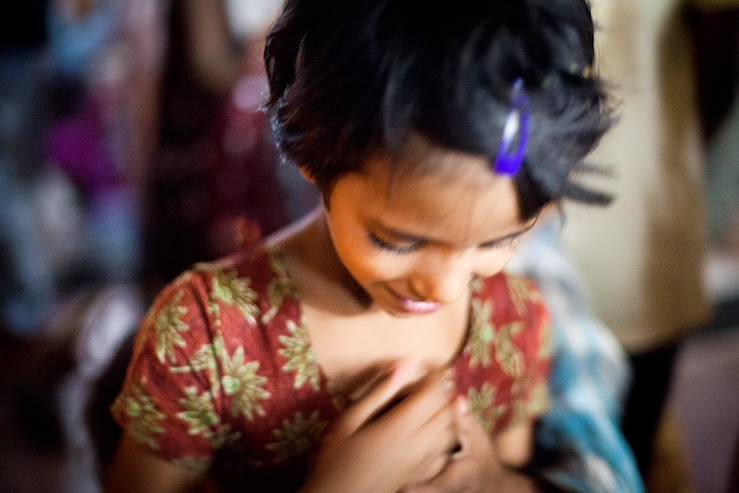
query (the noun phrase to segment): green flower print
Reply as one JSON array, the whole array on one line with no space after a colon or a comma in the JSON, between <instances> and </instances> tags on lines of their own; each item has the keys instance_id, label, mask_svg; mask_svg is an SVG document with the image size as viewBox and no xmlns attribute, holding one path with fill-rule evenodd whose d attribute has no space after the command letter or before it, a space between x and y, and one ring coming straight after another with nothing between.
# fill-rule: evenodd
<instances>
[{"instance_id":1,"label":"green flower print","mask_svg":"<svg viewBox=\"0 0 739 493\"><path fill-rule=\"evenodd\" d=\"M179 304L184 294L184 291L179 291L170 302L163 307L158 313L155 320L156 352L157 359L163 364L167 358L173 364L176 360L175 347L182 348L186 348L186 343L181 334L191 329L182 319L187 313L187 308Z\"/></svg>"},{"instance_id":2,"label":"green flower print","mask_svg":"<svg viewBox=\"0 0 739 493\"><path fill-rule=\"evenodd\" d=\"M312 449L315 445L319 443L327 426L327 422L321 421L320 416L318 411L314 411L309 417L305 418L300 412L296 412L292 419L284 419L281 428L273 430L273 435L276 439L276 441L266 445L267 449L276 453L276 461L282 461L290 457L302 455Z\"/></svg>"},{"instance_id":3,"label":"green flower print","mask_svg":"<svg viewBox=\"0 0 739 493\"><path fill-rule=\"evenodd\" d=\"M225 305L237 307L250 324L255 325L259 310L256 304L257 294L254 290L250 288L250 279L246 278L240 278L235 270L229 271L216 271L214 277L212 287L212 295L213 300L221 302Z\"/></svg>"},{"instance_id":4,"label":"green flower print","mask_svg":"<svg viewBox=\"0 0 739 493\"><path fill-rule=\"evenodd\" d=\"M279 350L279 354L288 361L281 369L285 372L295 372L294 389L300 389L307 381L317 392L320 388L320 371L316 356L311 347L308 331L303 323L297 325L292 321L288 321L287 326L290 336L281 335L278 340L283 348Z\"/></svg>"}]
</instances>

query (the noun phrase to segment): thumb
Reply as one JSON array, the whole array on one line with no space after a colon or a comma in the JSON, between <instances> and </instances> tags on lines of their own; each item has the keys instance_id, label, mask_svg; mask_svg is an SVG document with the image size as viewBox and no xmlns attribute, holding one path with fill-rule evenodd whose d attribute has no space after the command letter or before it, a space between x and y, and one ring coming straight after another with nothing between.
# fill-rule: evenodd
<instances>
[{"instance_id":1,"label":"thumb","mask_svg":"<svg viewBox=\"0 0 739 493\"><path fill-rule=\"evenodd\" d=\"M337 424L333 434L340 436L348 436L354 433L386 406L407 386L417 380L420 369L419 361L405 359L395 363L391 372L383 379L360 400L347 410Z\"/></svg>"},{"instance_id":2,"label":"thumb","mask_svg":"<svg viewBox=\"0 0 739 493\"><path fill-rule=\"evenodd\" d=\"M470 449L471 442L472 440L472 434L475 432L476 420L477 419L471 411L467 399L463 396L458 396L455 402L455 422L459 444L461 448L460 454Z\"/></svg>"}]
</instances>

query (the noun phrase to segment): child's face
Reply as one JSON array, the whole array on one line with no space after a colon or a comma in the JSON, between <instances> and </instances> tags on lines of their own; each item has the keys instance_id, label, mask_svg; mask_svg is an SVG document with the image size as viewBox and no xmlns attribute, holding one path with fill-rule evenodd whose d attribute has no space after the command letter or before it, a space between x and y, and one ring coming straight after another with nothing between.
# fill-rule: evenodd
<instances>
[{"instance_id":1,"label":"child's face","mask_svg":"<svg viewBox=\"0 0 739 493\"><path fill-rule=\"evenodd\" d=\"M342 176L331 191L326 215L335 249L344 266L379 307L394 316L420 315L433 312L463 296L473 276L487 277L498 273L512 256L519 236L531 226L520 220L516 193L511 179L498 177L490 169L489 162L477 156L446 151L435 151L425 157L404 158L433 160L432 166L411 168L408 172L390 173L388 157L376 157L367 161L361 172Z\"/></svg>"}]
</instances>

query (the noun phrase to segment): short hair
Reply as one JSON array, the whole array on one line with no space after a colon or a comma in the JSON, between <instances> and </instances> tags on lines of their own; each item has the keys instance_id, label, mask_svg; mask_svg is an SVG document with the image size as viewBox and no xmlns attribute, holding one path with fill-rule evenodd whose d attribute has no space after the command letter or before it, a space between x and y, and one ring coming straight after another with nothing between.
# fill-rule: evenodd
<instances>
[{"instance_id":1,"label":"short hair","mask_svg":"<svg viewBox=\"0 0 739 493\"><path fill-rule=\"evenodd\" d=\"M611 197L572 181L572 172L593 169L583 161L612 123L607 91L594 71L594 27L589 5L585 0L465 0L458 2L434 2L391 0L289 0L268 35L264 54L270 90L267 106L271 112L274 136L285 160L306 168L325 193L341 175L360 169L365 159L380 149L399 153L411 134L418 133L436 146L496 158L510 106L511 89L518 78L523 80L530 102L531 128L524 164L515 181L522 217L529 220L548 204L564 197L587 203L607 203Z\"/></svg>"}]
</instances>

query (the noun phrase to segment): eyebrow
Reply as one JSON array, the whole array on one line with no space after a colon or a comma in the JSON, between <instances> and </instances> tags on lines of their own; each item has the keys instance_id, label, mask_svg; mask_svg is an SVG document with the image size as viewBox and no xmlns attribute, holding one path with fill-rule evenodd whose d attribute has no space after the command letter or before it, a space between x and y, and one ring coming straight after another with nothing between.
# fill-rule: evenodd
<instances>
[{"instance_id":1,"label":"eyebrow","mask_svg":"<svg viewBox=\"0 0 739 493\"><path fill-rule=\"evenodd\" d=\"M372 221L373 225L384 232L401 240L402 241L406 241L420 243L425 243L448 244L449 242L444 240L426 237L405 232L396 229L382 224L377 221ZM518 237L529 231L537 223L536 219L522 229L498 238L478 243L478 245L491 245L513 239Z\"/></svg>"}]
</instances>

